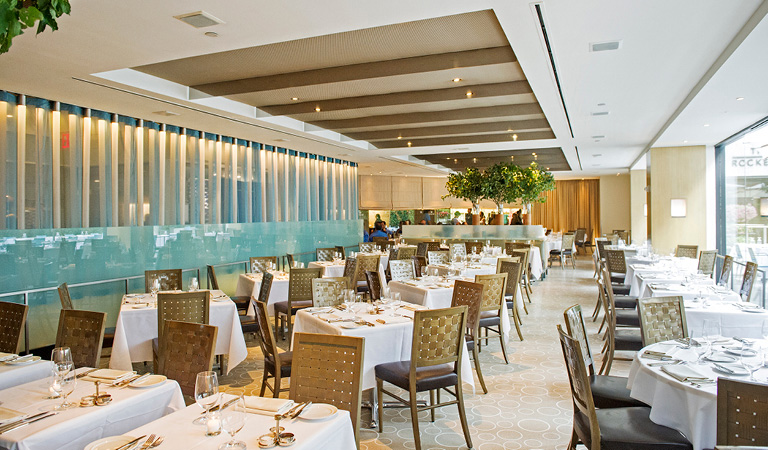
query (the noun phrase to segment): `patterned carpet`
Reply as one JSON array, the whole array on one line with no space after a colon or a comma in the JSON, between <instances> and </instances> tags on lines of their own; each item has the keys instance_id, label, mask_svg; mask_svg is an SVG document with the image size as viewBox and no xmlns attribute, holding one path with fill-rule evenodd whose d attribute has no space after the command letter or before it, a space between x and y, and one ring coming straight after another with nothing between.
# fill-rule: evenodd
<instances>
[{"instance_id":1,"label":"patterned carpet","mask_svg":"<svg viewBox=\"0 0 768 450\"><path fill-rule=\"evenodd\" d=\"M468 389L464 390L465 401L473 448L482 450L503 449L565 449L570 438L572 405L569 387L555 325L563 322L562 311L575 303L581 304L587 317L591 314L596 300L596 284L591 277L593 270L591 258L582 256L577 262L577 269L553 267L544 281L534 283L532 303L528 305L529 314L522 313L524 342L520 342L514 332L508 346L510 364L504 364L499 341L493 339L480 355L483 372L489 392L483 395L480 389L475 394ZM409 410L404 408L389 408L384 411L383 433L364 427L361 431L361 449L414 449L414 443ZM423 411L419 421L423 449L466 448L459 420L456 405L437 409L435 422L429 422L428 413ZM222 389L228 392L258 395L262 376L262 355L254 336L247 336L249 357L227 376L221 378ZM596 358L602 345L595 333L599 324L587 319L588 330ZM627 362L615 361L611 375L626 375L629 366ZM363 408L363 425L370 420L369 411Z\"/></svg>"}]
</instances>

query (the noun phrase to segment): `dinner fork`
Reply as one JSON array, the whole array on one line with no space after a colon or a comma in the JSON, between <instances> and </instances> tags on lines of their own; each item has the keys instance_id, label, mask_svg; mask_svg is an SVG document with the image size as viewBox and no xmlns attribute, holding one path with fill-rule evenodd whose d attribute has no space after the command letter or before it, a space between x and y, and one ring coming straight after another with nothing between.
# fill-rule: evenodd
<instances>
[{"instance_id":1,"label":"dinner fork","mask_svg":"<svg viewBox=\"0 0 768 450\"><path fill-rule=\"evenodd\" d=\"M156 435L155 434L151 434L142 445L139 450L145 450L149 448L150 448L156 437Z\"/></svg>"}]
</instances>

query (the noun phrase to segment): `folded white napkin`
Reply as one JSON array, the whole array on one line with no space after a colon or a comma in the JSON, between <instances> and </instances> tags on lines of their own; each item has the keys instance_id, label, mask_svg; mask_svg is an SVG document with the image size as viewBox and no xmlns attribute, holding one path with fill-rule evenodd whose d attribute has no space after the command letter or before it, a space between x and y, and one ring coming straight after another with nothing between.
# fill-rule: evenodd
<instances>
[{"instance_id":1,"label":"folded white napkin","mask_svg":"<svg viewBox=\"0 0 768 450\"><path fill-rule=\"evenodd\" d=\"M269 415L282 414L291 408L294 402L291 400L276 398L269 398L250 396L245 396L244 400L246 412L264 415Z\"/></svg>"},{"instance_id":2,"label":"folded white napkin","mask_svg":"<svg viewBox=\"0 0 768 450\"><path fill-rule=\"evenodd\" d=\"M409 322L412 320L407 317L399 316L395 316L379 315L374 318L370 319L371 322L386 324L392 324ZM409 311L405 312L410 312L412 316L413 313Z\"/></svg>"},{"instance_id":3,"label":"folded white napkin","mask_svg":"<svg viewBox=\"0 0 768 450\"><path fill-rule=\"evenodd\" d=\"M661 367L661 370L676 379L683 382L690 381L701 381L710 380L712 379L688 366L680 365L666 365Z\"/></svg>"},{"instance_id":4,"label":"folded white napkin","mask_svg":"<svg viewBox=\"0 0 768 450\"><path fill-rule=\"evenodd\" d=\"M317 317L323 320L328 321L336 321L341 320L344 318L342 316L331 313L326 313L324 314L318 314L318 316Z\"/></svg>"},{"instance_id":5,"label":"folded white napkin","mask_svg":"<svg viewBox=\"0 0 768 450\"><path fill-rule=\"evenodd\" d=\"M131 371L120 370L112 369L98 369L88 374L87 377L92 378L107 380L114 380L129 374L134 374L137 372Z\"/></svg>"},{"instance_id":6,"label":"folded white napkin","mask_svg":"<svg viewBox=\"0 0 768 450\"><path fill-rule=\"evenodd\" d=\"M18 356L17 354L0 352L0 362L12 359L17 357Z\"/></svg>"},{"instance_id":7,"label":"folded white napkin","mask_svg":"<svg viewBox=\"0 0 768 450\"><path fill-rule=\"evenodd\" d=\"M0 407L0 424L4 423L9 422L14 419L17 419L24 415L24 413L10 409Z\"/></svg>"}]
</instances>

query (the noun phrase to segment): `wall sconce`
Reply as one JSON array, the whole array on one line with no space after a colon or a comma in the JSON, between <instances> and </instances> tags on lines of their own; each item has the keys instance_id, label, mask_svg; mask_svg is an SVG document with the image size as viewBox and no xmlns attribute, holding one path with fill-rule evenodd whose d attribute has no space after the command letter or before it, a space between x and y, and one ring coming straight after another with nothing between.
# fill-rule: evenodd
<instances>
[{"instance_id":1,"label":"wall sconce","mask_svg":"<svg viewBox=\"0 0 768 450\"><path fill-rule=\"evenodd\" d=\"M686 205L686 199L671 199L671 217L686 217L687 208Z\"/></svg>"},{"instance_id":2,"label":"wall sconce","mask_svg":"<svg viewBox=\"0 0 768 450\"><path fill-rule=\"evenodd\" d=\"M768 198L760 198L760 216L763 217L768 217Z\"/></svg>"}]
</instances>

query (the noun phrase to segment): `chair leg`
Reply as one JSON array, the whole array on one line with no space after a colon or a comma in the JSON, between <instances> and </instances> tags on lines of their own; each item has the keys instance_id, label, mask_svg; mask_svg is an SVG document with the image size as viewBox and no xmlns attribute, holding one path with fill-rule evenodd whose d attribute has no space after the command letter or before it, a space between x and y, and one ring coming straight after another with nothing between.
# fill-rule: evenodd
<instances>
[{"instance_id":1,"label":"chair leg","mask_svg":"<svg viewBox=\"0 0 768 450\"><path fill-rule=\"evenodd\" d=\"M484 394L488 393L484 380L480 365L478 352L477 351L477 344L473 348L473 354L475 369L477 373L480 384L482 388Z\"/></svg>"},{"instance_id":2,"label":"chair leg","mask_svg":"<svg viewBox=\"0 0 768 450\"><path fill-rule=\"evenodd\" d=\"M459 414L462 427L465 437L468 448L470 449L472 448L472 444L468 426L466 416L462 388L460 384L455 385L456 397L458 404Z\"/></svg>"},{"instance_id":3,"label":"chair leg","mask_svg":"<svg viewBox=\"0 0 768 450\"><path fill-rule=\"evenodd\" d=\"M410 391L410 409L412 422L412 426L414 437L414 441L416 450L421 450L420 435L418 420L417 399L417 394L414 389Z\"/></svg>"},{"instance_id":4,"label":"chair leg","mask_svg":"<svg viewBox=\"0 0 768 450\"><path fill-rule=\"evenodd\" d=\"M275 378L274 379L274 383L273 398L278 398L279 396L281 385L281 376L280 369L276 368Z\"/></svg>"},{"instance_id":5,"label":"chair leg","mask_svg":"<svg viewBox=\"0 0 768 450\"><path fill-rule=\"evenodd\" d=\"M288 347L291 348L292 332L292 315L290 314L286 316L287 325L288 341Z\"/></svg>"},{"instance_id":6,"label":"chair leg","mask_svg":"<svg viewBox=\"0 0 768 450\"><path fill-rule=\"evenodd\" d=\"M604 318L597 332L597 334L600 334L602 330L606 323L606 322L605 318Z\"/></svg>"},{"instance_id":7,"label":"chair leg","mask_svg":"<svg viewBox=\"0 0 768 450\"><path fill-rule=\"evenodd\" d=\"M435 401L435 390L430 390L429 392L430 402L430 406L434 406L436 404ZM433 409L430 409L430 416L431 422L435 422L435 408L431 408Z\"/></svg>"},{"instance_id":8,"label":"chair leg","mask_svg":"<svg viewBox=\"0 0 768 450\"><path fill-rule=\"evenodd\" d=\"M596 321L596 320L599 315L601 303L599 294L598 296L595 307L592 314L593 322Z\"/></svg>"},{"instance_id":9,"label":"chair leg","mask_svg":"<svg viewBox=\"0 0 768 450\"><path fill-rule=\"evenodd\" d=\"M499 325L499 337L501 344L503 354L505 362L505 364L509 364L509 360L508 359L506 345L504 337L502 333L501 332L501 325Z\"/></svg>"},{"instance_id":10,"label":"chair leg","mask_svg":"<svg viewBox=\"0 0 768 450\"><path fill-rule=\"evenodd\" d=\"M525 294L527 298L529 303L531 303L531 300L530 295L526 287L524 285L523 287L523 291Z\"/></svg>"},{"instance_id":11,"label":"chair leg","mask_svg":"<svg viewBox=\"0 0 768 450\"><path fill-rule=\"evenodd\" d=\"M572 433L571 439L568 445L568 450L576 450L577 445L579 441L579 439L575 431L575 429Z\"/></svg>"},{"instance_id":12,"label":"chair leg","mask_svg":"<svg viewBox=\"0 0 768 450\"><path fill-rule=\"evenodd\" d=\"M259 396L264 397L265 390L267 386L268 374L266 367L263 372L263 375L261 388Z\"/></svg>"},{"instance_id":13,"label":"chair leg","mask_svg":"<svg viewBox=\"0 0 768 450\"><path fill-rule=\"evenodd\" d=\"M513 310L513 318L516 330L519 337L520 341L524 341L521 331L519 322L518 315L515 310L514 312Z\"/></svg>"},{"instance_id":14,"label":"chair leg","mask_svg":"<svg viewBox=\"0 0 768 450\"><path fill-rule=\"evenodd\" d=\"M383 416L383 380L376 378L377 388L377 394L376 392L378 403L378 432L381 433L382 431L384 417Z\"/></svg>"},{"instance_id":15,"label":"chair leg","mask_svg":"<svg viewBox=\"0 0 768 450\"><path fill-rule=\"evenodd\" d=\"M275 312L274 319L274 326L276 334L278 334L282 337L284 338L284 336L282 328L279 324L281 323L280 316L280 312L279 314L276 310Z\"/></svg>"}]
</instances>

